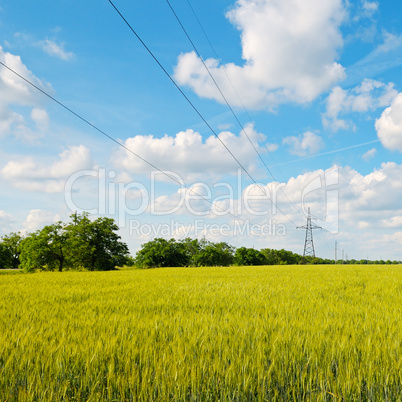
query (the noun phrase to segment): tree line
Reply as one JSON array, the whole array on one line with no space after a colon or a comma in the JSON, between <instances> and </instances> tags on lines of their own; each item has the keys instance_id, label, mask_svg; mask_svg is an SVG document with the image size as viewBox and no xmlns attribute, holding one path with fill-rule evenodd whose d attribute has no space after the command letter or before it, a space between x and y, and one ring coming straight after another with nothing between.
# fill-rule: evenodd
<instances>
[{"instance_id":1,"label":"tree line","mask_svg":"<svg viewBox=\"0 0 402 402\"><path fill-rule=\"evenodd\" d=\"M268 265L322 264L335 264L334 260L315 257L303 256L284 249L279 250L267 248L260 250L244 247L236 248L224 242L215 243L205 240L201 240L188 238L181 240L157 238L142 245L142 248L137 253L133 261L137 268L174 267L224 266L233 265L245 266ZM355 264L398 264L398 261L389 261L350 260L348 261L339 261L336 263Z\"/></svg>"},{"instance_id":2,"label":"tree line","mask_svg":"<svg viewBox=\"0 0 402 402\"><path fill-rule=\"evenodd\" d=\"M260 250L244 247L236 248L225 242L211 242L204 239L199 240L188 238L181 240L157 238L144 244L134 257L130 257L128 248L117 233L119 228L111 218L102 217L91 221L87 212L81 215L75 214L70 216L71 221L67 223L59 222L46 226L42 229L24 236L19 233L12 233L0 239L0 269L13 269L20 268L27 272L31 272L37 269L55 271L61 271L69 269L80 270L111 270L124 265L134 266L139 269L162 267L191 267L240 265L244 266L259 265L328 264L334 264L335 260L313 257L305 257L287 250L278 250L267 248ZM342 263L349 264L398 264L398 261L391 261L349 260Z\"/></svg>"}]
</instances>

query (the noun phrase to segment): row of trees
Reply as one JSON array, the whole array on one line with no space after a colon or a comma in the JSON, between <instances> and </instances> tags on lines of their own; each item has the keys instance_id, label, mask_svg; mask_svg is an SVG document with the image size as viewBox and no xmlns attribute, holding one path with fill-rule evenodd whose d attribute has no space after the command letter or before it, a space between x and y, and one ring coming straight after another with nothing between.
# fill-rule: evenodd
<instances>
[{"instance_id":1,"label":"row of trees","mask_svg":"<svg viewBox=\"0 0 402 402\"><path fill-rule=\"evenodd\" d=\"M139 268L170 267L197 266L227 266L233 263L234 248L226 243L214 243L204 240L200 240L187 238L178 242L174 239L166 240L162 238L158 238L142 245L142 249L138 251L134 260L135 266Z\"/></svg>"},{"instance_id":2,"label":"row of trees","mask_svg":"<svg viewBox=\"0 0 402 402\"><path fill-rule=\"evenodd\" d=\"M86 213L81 215L73 214L69 223L57 222L24 237L16 232L2 238L0 242L0 268L22 268L25 272L30 272L36 269L61 271L66 269L111 270L117 266L128 265L134 265L138 268L201 266L262 265L299 264L304 263L309 264L335 264L334 260L307 257L303 259L301 255L285 250L266 249L258 250L244 247L236 248L224 242L215 243L205 240L200 240L187 238L183 240L157 238L144 244L133 259L129 255L127 245L120 241L120 237L117 233L118 227L112 218L101 218L91 221ZM398 261L389 261L350 260L342 263L357 264L397 264Z\"/></svg>"},{"instance_id":3,"label":"row of trees","mask_svg":"<svg viewBox=\"0 0 402 402\"><path fill-rule=\"evenodd\" d=\"M183 240L176 241L175 239L166 240L162 238L157 238L147 243L143 244L141 250L137 252L134 262L137 268L172 267L195 266L217 266L240 265L269 265L292 264L298 264L302 263L303 257L295 253L286 250L262 249L261 251L251 248L241 247L236 249L230 245L224 242L215 243L204 240L200 240L187 238ZM329 260L306 258L305 263L315 263L328 264L333 262Z\"/></svg>"},{"instance_id":4,"label":"row of trees","mask_svg":"<svg viewBox=\"0 0 402 402\"><path fill-rule=\"evenodd\" d=\"M204 240L200 240L187 238L179 241L173 239L167 240L161 238L157 238L147 243L143 244L141 250L137 252L134 263L137 268L172 267L197 266L217 266L240 265L244 266L259 265L290 265L306 263L307 264L335 264L335 260L309 257L304 258L300 255L283 249L277 250L268 248L260 250L256 250L252 248L241 247L237 249L224 242L215 243ZM344 263L357 264L398 264L398 261L387 261L352 260L348 261L337 261L338 264Z\"/></svg>"},{"instance_id":5,"label":"row of trees","mask_svg":"<svg viewBox=\"0 0 402 402\"><path fill-rule=\"evenodd\" d=\"M88 218L88 214L79 215L75 214L71 215L71 222L67 223L59 222L46 226L42 229L23 237L19 234L13 233L8 236L3 237L0 243L0 265L4 268L22 268L25 272L30 272L36 269L50 270L77 269L100 270L109 270L125 264L129 261L128 246L120 241L120 237L116 232L119 228L111 218L99 218L93 221Z\"/></svg>"}]
</instances>

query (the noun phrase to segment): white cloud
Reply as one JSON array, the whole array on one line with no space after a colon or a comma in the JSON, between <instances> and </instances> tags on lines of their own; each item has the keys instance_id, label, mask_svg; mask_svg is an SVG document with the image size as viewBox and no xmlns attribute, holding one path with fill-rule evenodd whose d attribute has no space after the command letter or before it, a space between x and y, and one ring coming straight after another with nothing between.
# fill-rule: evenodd
<instances>
[{"instance_id":1,"label":"white cloud","mask_svg":"<svg viewBox=\"0 0 402 402\"><path fill-rule=\"evenodd\" d=\"M291 136L284 138L283 143L291 147L290 153L300 156L305 156L315 154L321 150L325 146L321 137L309 131L297 137L295 136Z\"/></svg>"},{"instance_id":2,"label":"white cloud","mask_svg":"<svg viewBox=\"0 0 402 402\"><path fill-rule=\"evenodd\" d=\"M4 105L5 104L28 106L36 105L40 104L40 98L38 91L25 82L11 71L2 66L0 69L0 103ZM48 92L52 92L52 89L50 85L40 80L23 64L20 57L4 51L0 45L0 61L22 76Z\"/></svg>"},{"instance_id":3,"label":"white cloud","mask_svg":"<svg viewBox=\"0 0 402 402\"><path fill-rule=\"evenodd\" d=\"M390 107L386 108L379 119L377 119L375 123L375 127L377 131L378 137L385 148L392 150L397 150L402 152L402 93L399 93L397 97L393 101Z\"/></svg>"},{"instance_id":4,"label":"white cloud","mask_svg":"<svg viewBox=\"0 0 402 402\"><path fill-rule=\"evenodd\" d=\"M369 18L373 16L378 10L379 5L378 2L374 1L370 1L364 0L362 5L363 11L363 16Z\"/></svg>"},{"instance_id":5,"label":"white cloud","mask_svg":"<svg viewBox=\"0 0 402 402\"><path fill-rule=\"evenodd\" d=\"M390 219L385 219L381 221L381 223L383 227L392 228L402 228L402 215L398 215L400 216L394 216Z\"/></svg>"},{"instance_id":6,"label":"white cloud","mask_svg":"<svg viewBox=\"0 0 402 402\"><path fill-rule=\"evenodd\" d=\"M224 131L228 130L232 128L233 124L229 123L223 123L225 124L220 124L218 127L219 130Z\"/></svg>"},{"instance_id":7,"label":"white cloud","mask_svg":"<svg viewBox=\"0 0 402 402\"><path fill-rule=\"evenodd\" d=\"M23 116L19 115L19 114L12 111L0 103L0 137L7 135L11 130L11 129L24 124L24 120Z\"/></svg>"},{"instance_id":8,"label":"white cloud","mask_svg":"<svg viewBox=\"0 0 402 402\"><path fill-rule=\"evenodd\" d=\"M267 144L266 147L269 152L275 152L279 147L279 145L274 143L270 144Z\"/></svg>"},{"instance_id":9,"label":"white cloud","mask_svg":"<svg viewBox=\"0 0 402 402\"><path fill-rule=\"evenodd\" d=\"M13 225L15 221L12 215L4 211L0 210L0 235L5 235L9 233L12 229Z\"/></svg>"},{"instance_id":10,"label":"white cloud","mask_svg":"<svg viewBox=\"0 0 402 402\"><path fill-rule=\"evenodd\" d=\"M376 148L373 148L371 149L362 155L362 159L366 161L368 161L374 157L377 152Z\"/></svg>"},{"instance_id":11,"label":"white cloud","mask_svg":"<svg viewBox=\"0 0 402 402\"><path fill-rule=\"evenodd\" d=\"M398 92L394 88L394 84L390 83L386 84L372 79L366 79L358 86L348 90L343 89L338 86L333 88L326 101L326 111L322 117L324 126L336 131L343 129L353 128L353 124L343 119L339 119L339 115L355 112L360 113L376 110L375 109L389 105Z\"/></svg>"},{"instance_id":12,"label":"white cloud","mask_svg":"<svg viewBox=\"0 0 402 402\"><path fill-rule=\"evenodd\" d=\"M337 52L344 43L339 28L347 15L342 0L284 0L280 1L260 0L238 0L234 9L227 13L228 19L241 31L243 66L232 64L220 65L216 59L209 59L205 61L218 84L231 104L241 106L238 96L226 78L226 73L234 84L243 104L249 108L260 109L271 109L282 103L290 102L305 103L313 100L345 77L344 68L336 61L338 56ZM221 97L201 62L193 51L179 56L174 75L179 84L189 86L200 96L223 102Z\"/></svg>"},{"instance_id":13,"label":"white cloud","mask_svg":"<svg viewBox=\"0 0 402 402\"><path fill-rule=\"evenodd\" d=\"M48 166L39 163L31 158L27 158L19 161L10 161L1 171L2 176L9 181L13 186L28 191L42 191L48 193L60 192L64 190L65 180L74 173L80 170L92 168L93 164L89 149L82 145L78 146L72 146L65 150L59 154L59 160Z\"/></svg>"},{"instance_id":14,"label":"white cloud","mask_svg":"<svg viewBox=\"0 0 402 402\"><path fill-rule=\"evenodd\" d=\"M42 130L46 130L48 127L49 121L49 117L47 113L44 109L34 108L33 108L31 112L31 117L34 122L35 122L36 126Z\"/></svg>"},{"instance_id":15,"label":"white cloud","mask_svg":"<svg viewBox=\"0 0 402 402\"><path fill-rule=\"evenodd\" d=\"M35 141L43 136L43 130L47 129L48 121L48 117L46 112L41 106L43 98L38 91L25 82L11 71L1 65L0 70L0 137L8 135L13 135L17 138L31 142ZM22 62L20 57L4 51L0 45L0 61L22 76L49 93L53 93L50 85L39 80ZM24 116L11 109L15 106L27 106L32 108L30 117L34 124L29 124Z\"/></svg>"},{"instance_id":16,"label":"white cloud","mask_svg":"<svg viewBox=\"0 0 402 402\"><path fill-rule=\"evenodd\" d=\"M24 234L36 231L42 229L44 226L49 225L59 220L60 220L60 216L53 213L49 211L44 211L39 209L31 210L23 223L23 229L21 232Z\"/></svg>"},{"instance_id":17,"label":"white cloud","mask_svg":"<svg viewBox=\"0 0 402 402\"><path fill-rule=\"evenodd\" d=\"M402 231L398 231L400 232L395 232L391 234L387 234L382 236L381 238L382 242L386 244L390 244L394 245L395 249L400 249L402 245Z\"/></svg>"},{"instance_id":18,"label":"white cloud","mask_svg":"<svg viewBox=\"0 0 402 402\"><path fill-rule=\"evenodd\" d=\"M73 59L75 57L74 53L66 51L64 48L65 44L63 43L58 44L54 41L47 39L42 41L38 42L38 44L42 49L44 52L51 56L56 57L62 60L68 61Z\"/></svg>"},{"instance_id":19,"label":"white cloud","mask_svg":"<svg viewBox=\"0 0 402 402\"><path fill-rule=\"evenodd\" d=\"M238 136L228 131L224 131L219 134L220 141L213 134L204 140L198 132L189 129L178 133L173 137L166 135L161 138L155 138L151 135L146 136L138 135L128 139L123 143L126 147L162 170L175 172L185 179L193 179L200 176L217 175L228 173L235 173L240 167L220 142L221 140L244 166L254 172L256 168L253 162L256 158L256 153L243 131ZM112 157L114 165L132 173L141 173L153 170L150 166L126 150L119 148ZM244 127L247 135L259 151L263 153L264 149L258 145L258 141L263 137L255 131L251 123Z\"/></svg>"},{"instance_id":20,"label":"white cloud","mask_svg":"<svg viewBox=\"0 0 402 402\"><path fill-rule=\"evenodd\" d=\"M0 138L11 134L15 136L16 138L21 139L30 143L34 143L43 136L48 124L42 115L43 119L39 121L39 116L35 111L40 109L34 108L31 113L31 119L33 120L35 127L31 128L24 117L20 114L15 112L4 105L0 104Z\"/></svg>"},{"instance_id":21,"label":"white cloud","mask_svg":"<svg viewBox=\"0 0 402 402\"><path fill-rule=\"evenodd\" d=\"M306 217L303 213L309 206L318 225L333 233L339 232L338 237L350 258L364 258L369 253L371 258L379 258L379 248L373 248L377 239L388 236L392 241L381 245L381 253L388 258L398 258L397 237L393 232L402 230L402 207L400 203L402 196L402 166L395 163L385 163L378 169L364 176L350 167L341 167L335 166L330 169L306 172L283 183L272 182L261 184L276 206L261 192L261 188L255 185L241 186L241 193L237 191L237 184L233 183L233 190L225 197L211 185L207 188L203 183L195 183L193 188L197 193L205 195L210 202L200 199L182 188L171 194L161 195L152 201L155 210L168 213L164 219L180 219L190 229L199 228L193 235L200 235L200 231L205 223L207 240L211 238L211 233L207 230L210 223L225 224L229 232L223 240L235 245L285 248L301 252L304 239L304 231L295 231L295 226L305 225ZM228 212L251 224L264 225L273 225L286 224L286 237L271 235L261 236L253 235L246 231L242 234L235 232L234 222L237 218ZM328 253L328 246L323 239L329 233L324 231L314 231L317 255L322 256ZM158 223L163 221L164 217L158 215ZM147 215L146 222L152 219ZM171 235L179 233L173 230ZM172 229L179 228L172 224ZM259 215L260 211L266 214Z\"/></svg>"}]
</instances>

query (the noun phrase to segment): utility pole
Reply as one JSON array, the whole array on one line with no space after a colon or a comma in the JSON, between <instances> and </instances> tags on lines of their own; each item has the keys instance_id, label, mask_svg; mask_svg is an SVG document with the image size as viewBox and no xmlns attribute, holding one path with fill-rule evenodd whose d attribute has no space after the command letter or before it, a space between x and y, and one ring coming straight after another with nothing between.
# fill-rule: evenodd
<instances>
[{"instance_id":1,"label":"utility pole","mask_svg":"<svg viewBox=\"0 0 402 402\"><path fill-rule=\"evenodd\" d=\"M296 227L299 229L305 229L306 231L304 248L303 255L303 263L305 262L305 258L306 256L310 256L315 257L315 251L314 247L312 230L315 229L320 229L322 228L314 224L312 224L312 219L310 212L310 208L309 206L308 211L307 222L305 226Z\"/></svg>"}]
</instances>

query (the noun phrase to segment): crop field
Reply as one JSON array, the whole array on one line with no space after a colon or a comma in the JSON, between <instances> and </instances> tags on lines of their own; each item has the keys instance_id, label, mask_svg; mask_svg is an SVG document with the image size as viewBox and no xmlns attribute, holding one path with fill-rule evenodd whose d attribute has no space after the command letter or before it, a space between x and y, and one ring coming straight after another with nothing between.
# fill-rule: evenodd
<instances>
[{"instance_id":1,"label":"crop field","mask_svg":"<svg viewBox=\"0 0 402 402\"><path fill-rule=\"evenodd\" d=\"M140 270L123 270L111 272L71 272L0 276L0 401L271 401L402 401L402 266L274 266L266 267L195 268Z\"/></svg>"}]
</instances>

